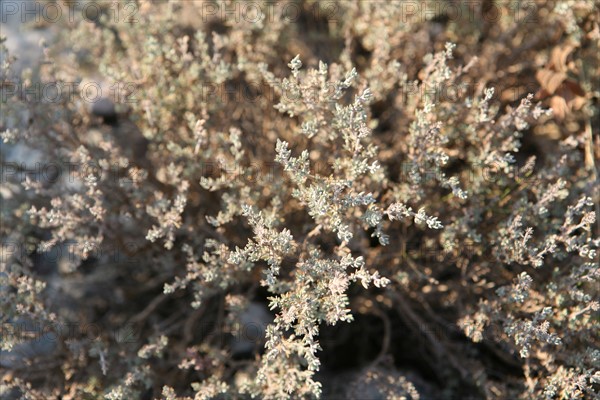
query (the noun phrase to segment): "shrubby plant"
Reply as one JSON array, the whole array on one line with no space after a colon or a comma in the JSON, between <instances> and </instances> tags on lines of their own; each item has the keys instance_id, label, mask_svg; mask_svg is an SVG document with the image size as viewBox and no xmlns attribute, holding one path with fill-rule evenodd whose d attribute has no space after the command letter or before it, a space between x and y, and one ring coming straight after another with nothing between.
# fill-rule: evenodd
<instances>
[{"instance_id":1,"label":"shrubby plant","mask_svg":"<svg viewBox=\"0 0 600 400\"><path fill-rule=\"evenodd\" d=\"M5 373L1 393L8 398L134 399L289 398L594 398L600 391L598 327L598 153L598 72L599 16L594 2L482 2L443 7L436 1L402 2L253 2L254 10L276 10L273 14L241 14L248 2L152 2L134 1L135 19L83 18L53 22L61 40L41 48L44 62L21 72L14 68L15 58L2 43L2 137L4 141L2 188L2 343ZM100 112L78 93L49 101L30 99L36 84L95 80L116 90L113 111ZM42 151L40 164L53 167L33 170L10 159L11 148L21 145ZM286 5L300 11L292 16L278 12Z\"/></svg>"}]
</instances>

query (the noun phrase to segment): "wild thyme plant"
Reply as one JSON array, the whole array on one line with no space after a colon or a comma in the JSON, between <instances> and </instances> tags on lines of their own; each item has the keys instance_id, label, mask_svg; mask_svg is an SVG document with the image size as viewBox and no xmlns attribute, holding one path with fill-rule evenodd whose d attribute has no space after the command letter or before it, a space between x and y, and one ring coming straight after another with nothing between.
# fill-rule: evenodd
<instances>
[{"instance_id":1,"label":"wild thyme plant","mask_svg":"<svg viewBox=\"0 0 600 400\"><path fill-rule=\"evenodd\" d=\"M472 2L258 1L154 2L138 0L120 4L128 17L114 13L115 4L97 4L101 17L88 17L89 3L69 4L76 18L38 21L38 27L56 31L60 40L40 46L40 63L21 70L10 40L0 38L0 76L2 157L1 296L3 398L60 399L112 399L159 398L171 400L227 398L293 399L308 398L595 398L600 391L598 327L599 304L598 141L598 51L600 18L593 2ZM112 88L112 98L93 103L79 90L50 99L41 87L94 87ZM63 7L62 3L39 2L48 7Z\"/></svg>"}]
</instances>

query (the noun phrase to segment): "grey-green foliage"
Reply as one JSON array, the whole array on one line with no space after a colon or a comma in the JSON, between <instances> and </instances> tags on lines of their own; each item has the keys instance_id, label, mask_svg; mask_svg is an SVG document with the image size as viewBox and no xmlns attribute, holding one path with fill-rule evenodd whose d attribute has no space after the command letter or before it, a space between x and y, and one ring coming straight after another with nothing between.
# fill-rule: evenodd
<instances>
[{"instance_id":1,"label":"grey-green foliage","mask_svg":"<svg viewBox=\"0 0 600 400\"><path fill-rule=\"evenodd\" d=\"M60 340L58 365L40 373L43 363L32 363L32 371L47 377L32 381L20 370L0 391L21 390L34 399L70 394L73 398L133 399L149 394L171 400L251 397L269 399L320 397L327 385L325 356L333 351L319 338L333 325L352 336L363 336L357 315L373 317L382 322L377 354L360 360L359 382L376 383L387 398L418 397L419 387L398 369L406 352L419 351L418 367L442 380L447 397L593 399L600 383L598 343L598 191L592 119L598 115L592 82L598 58L597 14L591 1L573 1L568 8L558 3L496 3L499 10L538 17L537 25L515 18L454 20L441 9L426 18L407 13L403 2L306 2L298 3L303 17L296 21L264 16L257 22L202 15L204 2L137 2L139 24L106 19L61 24L63 39L77 51L63 59L61 44L44 50L44 63L18 75L3 46L2 91L15 80L29 90L37 83L88 80L97 73L107 82L135 88L133 102L117 105L118 123L109 127L78 99L32 103L22 95L3 97L0 125L3 142L41 149L47 162L70 163L69 174L51 182L9 174L2 187L2 243L21 245L1 259L0 286L7 294L0 299L3 349L31 343L16 333L16 321L84 325L100 321L107 325L93 342L80 332ZM238 361L229 337L240 331L250 303L272 316L249 359ZM556 72L561 84L553 94L535 86L536 96L520 91L533 70ZM69 254L46 266L39 261L49 251L74 242ZM502 361L519 374L490 375L490 364ZM138 340L116 340L130 325L141 329ZM115 261L105 252L112 249L125 252L125 259ZM485 11L458 4L464 16ZM406 348L404 338L416 338L424 345ZM215 6L242 7L246 2L215 2ZM334 6L336 19L322 22ZM252 3L261 7L275 6L267 1ZM548 109L562 110L565 120ZM250 91L261 96L243 98Z\"/></svg>"}]
</instances>

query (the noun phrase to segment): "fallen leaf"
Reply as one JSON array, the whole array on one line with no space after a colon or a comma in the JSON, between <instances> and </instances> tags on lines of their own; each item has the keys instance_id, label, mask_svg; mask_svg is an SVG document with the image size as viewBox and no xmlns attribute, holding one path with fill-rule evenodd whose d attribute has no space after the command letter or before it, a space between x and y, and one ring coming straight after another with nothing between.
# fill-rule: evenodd
<instances>
[{"instance_id":1,"label":"fallen leaf","mask_svg":"<svg viewBox=\"0 0 600 400\"><path fill-rule=\"evenodd\" d=\"M568 112L568 106L566 101L562 96L554 95L550 100L550 106L553 111L553 115L559 120L563 120Z\"/></svg>"},{"instance_id":2,"label":"fallen leaf","mask_svg":"<svg viewBox=\"0 0 600 400\"><path fill-rule=\"evenodd\" d=\"M557 72L544 68L537 71L536 78L544 90L545 89L550 95L554 94L557 89L567 77L566 73L562 72Z\"/></svg>"},{"instance_id":3,"label":"fallen leaf","mask_svg":"<svg viewBox=\"0 0 600 400\"><path fill-rule=\"evenodd\" d=\"M554 47L551 54L550 65L548 65L558 72L565 72L568 70L567 61L568 57L575 47L572 45L568 44L566 45Z\"/></svg>"}]
</instances>

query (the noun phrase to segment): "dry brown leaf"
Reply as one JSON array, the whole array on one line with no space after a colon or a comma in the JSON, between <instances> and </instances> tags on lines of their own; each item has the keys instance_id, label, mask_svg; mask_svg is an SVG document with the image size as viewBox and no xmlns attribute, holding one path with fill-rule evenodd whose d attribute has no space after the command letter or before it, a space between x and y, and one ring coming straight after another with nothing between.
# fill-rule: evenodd
<instances>
[{"instance_id":1,"label":"dry brown leaf","mask_svg":"<svg viewBox=\"0 0 600 400\"><path fill-rule=\"evenodd\" d=\"M557 89L567 77L566 73L562 72L557 72L544 68L536 71L536 78L540 84L542 88L546 90L550 94L554 94Z\"/></svg>"},{"instance_id":2,"label":"dry brown leaf","mask_svg":"<svg viewBox=\"0 0 600 400\"><path fill-rule=\"evenodd\" d=\"M569 110L568 111L568 106L566 101L562 96L554 95L550 100L550 106L553 111L553 115L559 120L564 119Z\"/></svg>"},{"instance_id":3,"label":"dry brown leaf","mask_svg":"<svg viewBox=\"0 0 600 400\"><path fill-rule=\"evenodd\" d=\"M558 46L553 48L550 61L550 66L557 71L564 72L568 71L567 61L568 57L575 47L573 45L567 44L568 45Z\"/></svg>"},{"instance_id":4,"label":"dry brown leaf","mask_svg":"<svg viewBox=\"0 0 600 400\"><path fill-rule=\"evenodd\" d=\"M575 95L581 97L585 97L586 95L585 91L583 89L579 84L578 82L568 79L563 82L567 89Z\"/></svg>"},{"instance_id":5,"label":"dry brown leaf","mask_svg":"<svg viewBox=\"0 0 600 400\"><path fill-rule=\"evenodd\" d=\"M573 100L569 102L569 105L572 110L579 110L585 105L587 101L585 98L578 96L576 96Z\"/></svg>"}]
</instances>

